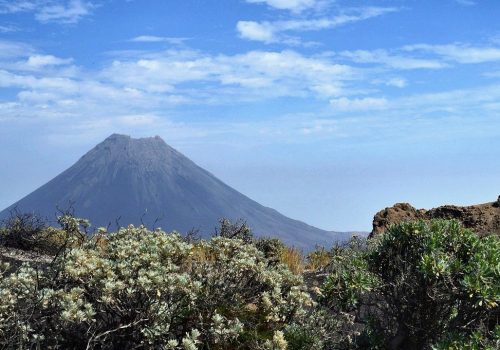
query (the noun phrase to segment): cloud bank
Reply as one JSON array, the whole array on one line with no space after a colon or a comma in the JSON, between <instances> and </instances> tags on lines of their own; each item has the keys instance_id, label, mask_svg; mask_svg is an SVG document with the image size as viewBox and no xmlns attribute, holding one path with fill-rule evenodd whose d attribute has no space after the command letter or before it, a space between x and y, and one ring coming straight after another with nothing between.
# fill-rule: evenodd
<instances>
[{"instance_id":1,"label":"cloud bank","mask_svg":"<svg viewBox=\"0 0 500 350\"><path fill-rule=\"evenodd\" d=\"M0 13L5 13L28 12L34 13L35 19L42 23L75 24L85 17L91 14L96 5L90 2L81 0L21 0L17 1L5 0L0 0Z\"/></svg>"}]
</instances>

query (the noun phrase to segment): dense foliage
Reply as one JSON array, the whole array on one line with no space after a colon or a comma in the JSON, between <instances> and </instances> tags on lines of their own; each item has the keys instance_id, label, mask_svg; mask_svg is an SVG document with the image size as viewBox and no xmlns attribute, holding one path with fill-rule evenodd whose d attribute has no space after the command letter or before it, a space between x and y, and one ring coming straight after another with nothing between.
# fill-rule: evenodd
<instances>
[{"instance_id":1,"label":"dense foliage","mask_svg":"<svg viewBox=\"0 0 500 350\"><path fill-rule=\"evenodd\" d=\"M36 215L28 213L22 213L14 209L9 217L5 219L1 228L0 229L0 243L5 246L29 250L36 249L38 244L42 241L41 237L47 228L46 222L40 217Z\"/></svg>"},{"instance_id":2,"label":"dense foliage","mask_svg":"<svg viewBox=\"0 0 500 350\"><path fill-rule=\"evenodd\" d=\"M7 266L3 266L4 273L0 282L0 346L7 348L100 348L126 349L132 348L197 349L287 349L286 329L307 322L313 303L302 282L302 277L294 274L273 258L269 258L252 243L237 237L229 238L220 235L208 241L189 243L179 235L130 226L112 234L106 234L102 231L92 238L78 244L81 234L79 228L83 222L66 216L60 220L68 237L76 237L50 266L40 270L25 264L14 273L5 273ZM261 246L272 246L260 241Z\"/></svg>"},{"instance_id":3,"label":"dense foliage","mask_svg":"<svg viewBox=\"0 0 500 350\"><path fill-rule=\"evenodd\" d=\"M460 344L470 344L471 349L495 348L500 345L498 321L500 316L500 240L495 236L481 238L454 221L435 220L430 222L423 221L404 223L391 227L388 232L368 243L352 242L349 246L332 250L331 272L324 285L325 302L334 310L350 312L356 316L356 322L364 325L364 335L358 340L371 348L392 349L429 349L435 344L436 349L455 349Z\"/></svg>"},{"instance_id":4,"label":"dense foliage","mask_svg":"<svg viewBox=\"0 0 500 350\"><path fill-rule=\"evenodd\" d=\"M328 250L321 247L309 255L307 265L297 250L287 247L277 239L254 238L246 225L222 220L214 236L210 240L130 226L112 234L101 228L92 237L86 234L87 221L64 215L59 218L61 229L33 225L31 218L24 217L29 233L24 235L23 222L11 221L0 232L1 244L24 249L36 248L50 254L52 262L43 264L27 263L14 269L0 260L0 348L11 349L219 349L286 349L290 350L365 349L496 349L500 347L499 307L500 299L500 240L494 236L481 238L452 221L413 222L394 226L385 234L370 240L356 239ZM15 237L30 242L37 242L35 246L19 246Z\"/></svg>"}]
</instances>

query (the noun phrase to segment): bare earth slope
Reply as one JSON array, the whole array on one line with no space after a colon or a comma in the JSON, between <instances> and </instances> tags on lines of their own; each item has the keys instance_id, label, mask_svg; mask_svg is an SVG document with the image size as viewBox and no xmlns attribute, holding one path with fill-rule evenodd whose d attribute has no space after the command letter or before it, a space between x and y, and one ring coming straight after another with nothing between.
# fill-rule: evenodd
<instances>
[{"instance_id":1,"label":"bare earth slope","mask_svg":"<svg viewBox=\"0 0 500 350\"><path fill-rule=\"evenodd\" d=\"M205 235L213 230L219 218L244 219L257 235L270 235L279 237L287 243L309 250L316 244L331 244L337 240L343 240L348 237L349 233L328 232L289 218L272 209L261 205L228 186L168 145L160 137L136 139L127 136L114 134L84 155L78 162L46 184L0 213L0 219L8 215L10 209L16 207L21 211L34 211L50 218L55 218L56 207L65 208L72 202L76 215L89 219L94 226L115 226L116 220L121 225L138 224L142 222L147 226L160 226L165 230L175 230L184 233L192 229L198 229Z\"/></svg>"},{"instance_id":2,"label":"bare earth slope","mask_svg":"<svg viewBox=\"0 0 500 350\"><path fill-rule=\"evenodd\" d=\"M462 206L446 205L436 208L428 210L422 209L417 209L406 203L398 203L391 207L383 209L376 214L373 221L373 228L372 235L384 232L391 224L420 219L433 219L437 218L446 219L456 219L462 222L465 227L472 229L479 234L495 234L500 235L500 195L496 201L488 203L469 206Z\"/></svg>"}]
</instances>

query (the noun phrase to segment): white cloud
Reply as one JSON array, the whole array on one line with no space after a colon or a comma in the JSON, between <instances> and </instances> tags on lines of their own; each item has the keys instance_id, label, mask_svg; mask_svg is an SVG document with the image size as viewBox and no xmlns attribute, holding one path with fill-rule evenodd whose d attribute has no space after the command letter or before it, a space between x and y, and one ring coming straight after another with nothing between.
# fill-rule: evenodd
<instances>
[{"instance_id":1,"label":"white cloud","mask_svg":"<svg viewBox=\"0 0 500 350\"><path fill-rule=\"evenodd\" d=\"M317 0L245 0L249 3L264 3L273 8L283 10L289 10L293 12L300 12L304 10L313 8L317 6L323 1Z\"/></svg>"},{"instance_id":2,"label":"white cloud","mask_svg":"<svg viewBox=\"0 0 500 350\"><path fill-rule=\"evenodd\" d=\"M348 10L344 10L344 13L330 18L325 18L302 20L294 20L278 22L278 28L282 30L288 30L305 31L327 29L350 23L361 21L376 17L389 13L397 11L397 9L392 7L366 7L362 8L356 8Z\"/></svg>"},{"instance_id":3,"label":"white cloud","mask_svg":"<svg viewBox=\"0 0 500 350\"><path fill-rule=\"evenodd\" d=\"M29 57L26 63L26 65L30 67L37 68L48 66L52 66L65 65L72 63L72 59L64 59L60 58L50 55L34 55Z\"/></svg>"},{"instance_id":4,"label":"white cloud","mask_svg":"<svg viewBox=\"0 0 500 350\"><path fill-rule=\"evenodd\" d=\"M344 51L340 53L340 55L357 63L372 63L384 65L392 68L401 70L424 69L440 69L448 67L448 64L437 59L425 58L418 58L389 53L387 50L380 49L371 51L366 50Z\"/></svg>"},{"instance_id":5,"label":"white cloud","mask_svg":"<svg viewBox=\"0 0 500 350\"><path fill-rule=\"evenodd\" d=\"M487 72L483 74L484 77L491 78L500 78L500 71L490 71L492 72Z\"/></svg>"},{"instance_id":6,"label":"white cloud","mask_svg":"<svg viewBox=\"0 0 500 350\"><path fill-rule=\"evenodd\" d=\"M15 58L24 57L31 54L36 51L29 45L19 42L0 40L0 59L11 59Z\"/></svg>"},{"instance_id":7,"label":"white cloud","mask_svg":"<svg viewBox=\"0 0 500 350\"><path fill-rule=\"evenodd\" d=\"M340 82L328 81L322 81L315 84L311 87L312 90L316 92L321 96L328 97L338 96L342 94L344 89L343 88L342 84Z\"/></svg>"},{"instance_id":8,"label":"white cloud","mask_svg":"<svg viewBox=\"0 0 500 350\"><path fill-rule=\"evenodd\" d=\"M380 78L372 80L372 83L378 85L383 85L395 87L402 88L406 87L408 83L406 79L399 77L393 77L385 79L380 79Z\"/></svg>"},{"instance_id":9,"label":"white cloud","mask_svg":"<svg viewBox=\"0 0 500 350\"><path fill-rule=\"evenodd\" d=\"M161 36L145 35L140 35L129 40L133 42L152 43L167 43L177 45L183 44L187 39L187 38L164 37Z\"/></svg>"},{"instance_id":10,"label":"white cloud","mask_svg":"<svg viewBox=\"0 0 500 350\"><path fill-rule=\"evenodd\" d=\"M417 44L413 45L407 45L398 49L388 50L383 49L371 50L365 50L343 51L338 54L342 57L353 62L363 64L376 64L397 70L436 69L449 68L457 64L475 64L500 61L500 47L494 46L474 46L467 44L452 44L442 45ZM392 82L396 84L388 84L395 86L402 85L397 81Z\"/></svg>"},{"instance_id":11,"label":"white cloud","mask_svg":"<svg viewBox=\"0 0 500 350\"><path fill-rule=\"evenodd\" d=\"M90 14L94 6L89 2L84 2L81 0L70 0L65 4L56 4L42 7L36 14L35 17L38 20L43 23L51 22L55 22L71 24L76 23L80 20L85 16Z\"/></svg>"},{"instance_id":12,"label":"white cloud","mask_svg":"<svg viewBox=\"0 0 500 350\"><path fill-rule=\"evenodd\" d=\"M407 82L405 79L401 78L391 78L385 82L386 85L391 86L397 87L399 88L403 88L407 86Z\"/></svg>"},{"instance_id":13,"label":"white cloud","mask_svg":"<svg viewBox=\"0 0 500 350\"><path fill-rule=\"evenodd\" d=\"M371 110L382 109L388 107L388 101L384 98L377 98L371 97L357 98L351 99L344 97L339 98L330 100L330 104L333 109L337 111L346 112L358 111Z\"/></svg>"},{"instance_id":14,"label":"white cloud","mask_svg":"<svg viewBox=\"0 0 500 350\"><path fill-rule=\"evenodd\" d=\"M4 0L0 0L0 13L30 12L34 12L36 19L42 23L49 23L51 22L67 24L73 24L78 22L85 16L90 15L95 6L93 3L82 0L22 0L18 1Z\"/></svg>"},{"instance_id":15,"label":"white cloud","mask_svg":"<svg viewBox=\"0 0 500 350\"><path fill-rule=\"evenodd\" d=\"M132 42L163 42L168 38L163 37L147 35L141 35L143 36L138 36L131 39Z\"/></svg>"},{"instance_id":16,"label":"white cloud","mask_svg":"<svg viewBox=\"0 0 500 350\"><path fill-rule=\"evenodd\" d=\"M334 63L325 59L306 57L296 52L287 50L278 52L268 51L251 51L244 54L234 55L221 55L213 56L191 51L170 50L145 57L139 57L135 59L115 60L112 65L102 72L102 76L121 86L135 86L145 91L154 92L181 90L186 83L202 83L203 88L198 91L212 95L222 95L227 94L238 95L242 98L272 98L282 96L324 96L339 95L343 82L354 79L355 72L348 66Z\"/></svg>"},{"instance_id":17,"label":"white cloud","mask_svg":"<svg viewBox=\"0 0 500 350\"><path fill-rule=\"evenodd\" d=\"M63 66L65 70L58 70L57 73L61 76L65 76L70 75L75 69L75 67L69 66L74 60L70 58L61 58L51 55L40 54L31 46L23 43L12 41L0 41L0 69L5 69L15 71L33 71L52 67Z\"/></svg>"},{"instance_id":18,"label":"white cloud","mask_svg":"<svg viewBox=\"0 0 500 350\"><path fill-rule=\"evenodd\" d=\"M313 135L317 136L319 134L330 134L338 132L339 128L339 123L337 120L325 119L315 119L310 121L304 126L299 130L305 135Z\"/></svg>"},{"instance_id":19,"label":"white cloud","mask_svg":"<svg viewBox=\"0 0 500 350\"><path fill-rule=\"evenodd\" d=\"M448 116L480 116L488 116L493 119L497 119L497 115L500 111L500 85L494 84L495 85L484 86L473 88L449 90L430 93L418 93L395 98L388 99L375 97L355 98L350 99L345 97L330 100L330 104L333 108L333 111L344 112L361 112L370 111L370 118L378 118L383 115L386 118L400 118L404 116L410 120L414 120L418 118L424 118L431 124L435 121L436 117L441 118Z\"/></svg>"},{"instance_id":20,"label":"white cloud","mask_svg":"<svg viewBox=\"0 0 500 350\"><path fill-rule=\"evenodd\" d=\"M16 97L1 104L0 121L16 119L37 120L58 120L76 124L89 123L97 126L100 119L112 120L120 125L136 125L145 126L159 121L151 116L161 115L181 104L201 105L220 104L235 104L247 101L259 101L283 97L293 97L323 100L342 95L345 84L355 79L357 73L348 66L334 63L331 59L306 56L293 51L252 51L235 55L216 55L190 50L145 51L132 54L128 51L123 57L115 53L115 59L101 69L93 71L83 71L73 66L73 60L40 53L30 47L20 43L0 41L0 65L0 87L11 89L16 92Z\"/></svg>"},{"instance_id":21,"label":"white cloud","mask_svg":"<svg viewBox=\"0 0 500 350\"><path fill-rule=\"evenodd\" d=\"M403 49L410 52L419 51L434 54L439 56L443 59L464 64L483 63L485 62L500 61L500 48L491 46L485 47L479 47L462 44L436 45L421 44L416 45L409 45L404 47Z\"/></svg>"},{"instance_id":22,"label":"white cloud","mask_svg":"<svg viewBox=\"0 0 500 350\"><path fill-rule=\"evenodd\" d=\"M38 5L37 6L38 2L33 0L18 0L14 1L10 0L1 0L0 3L0 13L8 13L23 12L32 11L36 9Z\"/></svg>"},{"instance_id":23,"label":"white cloud","mask_svg":"<svg viewBox=\"0 0 500 350\"><path fill-rule=\"evenodd\" d=\"M137 114L133 115L128 115L120 116L118 119L121 125L122 124L123 124L127 126L131 126L150 125L157 123L160 119L158 116L151 114Z\"/></svg>"},{"instance_id":24,"label":"white cloud","mask_svg":"<svg viewBox=\"0 0 500 350\"><path fill-rule=\"evenodd\" d=\"M238 21L237 25L237 29L241 37L245 39L264 42L269 43L276 41L275 32L273 26L268 23L259 23L252 21Z\"/></svg>"},{"instance_id":25,"label":"white cloud","mask_svg":"<svg viewBox=\"0 0 500 350\"><path fill-rule=\"evenodd\" d=\"M389 99L379 89L384 85L404 87L408 81L392 72L373 65L357 68L338 62L347 56L338 54L306 55L292 50L274 51L257 50L231 55L224 55L186 49L126 52L123 56L115 51L110 63L105 63L99 69L82 71L75 69L69 74L75 63L71 60L40 52L22 43L0 41L0 87L12 89L16 96L0 102L0 122L7 120L55 120L62 130L67 126L83 132L88 128L133 128L155 129L172 115L181 115L183 110L178 105L202 106L208 108L212 105L236 105L247 102L260 102L280 98L302 99L312 106L312 111L324 114L305 117L290 124L295 129L273 127L271 123L258 125L264 129L271 129L270 133L319 136L353 134L352 130L327 121L305 123L304 120L325 117L337 118L340 113L365 120L406 116L458 115L462 113L496 116L500 110L500 88L497 84L486 88L450 91L431 94L421 94ZM434 65L417 64L413 61L411 65L394 62L396 54L385 51L383 55L363 56L367 62L382 57L382 66L416 67L434 69ZM222 121L217 127L232 134L234 125L224 126ZM240 125L237 133L257 133L256 128L250 130ZM189 132L206 132L201 128Z\"/></svg>"},{"instance_id":26,"label":"white cloud","mask_svg":"<svg viewBox=\"0 0 500 350\"><path fill-rule=\"evenodd\" d=\"M15 32L19 30L17 27L10 25L0 25L0 33L4 33Z\"/></svg>"},{"instance_id":27,"label":"white cloud","mask_svg":"<svg viewBox=\"0 0 500 350\"><path fill-rule=\"evenodd\" d=\"M452 113L459 113L473 109L483 109L488 106L493 102L497 102L500 98L500 85L491 85L475 88L461 89L432 93L423 93L401 98L393 102L393 107L400 110L403 109L416 111L419 113L426 113L438 111Z\"/></svg>"},{"instance_id":28,"label":"white cloud","mask_svg":"<svg viewBox=\"0 0 500 350\"><path fill-rule=\"evenodd\" d=\"M392 12L397 11L397 8L387 7L365 7L346 10L342 14L332 17L327 17L308 19L295 19L282 21L268 22L242 21L238 22L236 28L242 38L268 43L277 42L286 42L289 38L282 35L282 33L293 32L314 31L334 28L346 24L365 20Z\"/></svg>"}]
</instances>

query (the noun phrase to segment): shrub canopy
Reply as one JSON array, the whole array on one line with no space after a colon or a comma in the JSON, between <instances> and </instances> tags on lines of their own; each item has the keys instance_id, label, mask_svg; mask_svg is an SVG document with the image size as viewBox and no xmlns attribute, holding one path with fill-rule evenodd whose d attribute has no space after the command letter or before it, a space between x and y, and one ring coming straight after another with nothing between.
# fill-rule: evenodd
<instances>
[{"instance_id":1,"label":"shrub canopy","mask_svg":"<svg viewBox=\"0 0 500 350\"><path fill-rule=\"evenodd\" d=\"M463 338L480 333L488 337L493 336L499 319L500 287L500 241L497 236L479 237L469 230L465 229L456 221L433 220L403 223L391 227L388 232L376 238L367 244L355 242L346 247L333 251L331 271L324 286L325 303L335 310L353 312L356 316L356 321L365 325L364 332L372 347L395 349L427 349L444 339L454 339L458 335Z\"/></svg>"},{"instance_id":2,"label":"shrub canopy","mask_svg":"<svg viewBox=\"0 0 500 350\"><path fill-rule=\"evenodd\" d=\"M314 303L304 289L301 277L292 273L283 265L269 262L254 244L245 243L239 238L216 237L208 241L188 243L177 233L170 234L130 226L116 233L90 239L78 246L66 249L45 272L24 264L17 272L2 276L0 283L0 347L11 348L137 348L194 349L200 348L223 349L247 349L282 348L286 346L281 330L303 314ZM65 222L66 230L78 230L79 221Z\"/></svg>"},{"instance_id":3,"label":"shrub canopy","mask_svg":"<svg viewBox=\"0 0 500 350\"><path fill-rule=\"evenodd\" d=\"M222 220L214 238L205 240L131 226L110 234L100 228L94 236L86 236L87 221L64 215L59 218L62 229L39 227L34 231L27 230L17 221L0 233L10 239L2 241L16 247L18 239L36 241L36 247L52 254L53 262L45 265L25 264L15 270L0 262L0 348L13 349L204 349L228 350L233 349L314 350L351 349L449 349L500 349L499 305L500 301L500 240L497 236L479 237L454 221L411 222L393 226L384 234L370 240L356 239L328 250L320 248L309 256L305 284L302 275L304 261L299 251L285 246L277 239L254 239L246 225ZM29 229L34 227L32 220L25 220Z\"/></svg>"}]
</instances>

